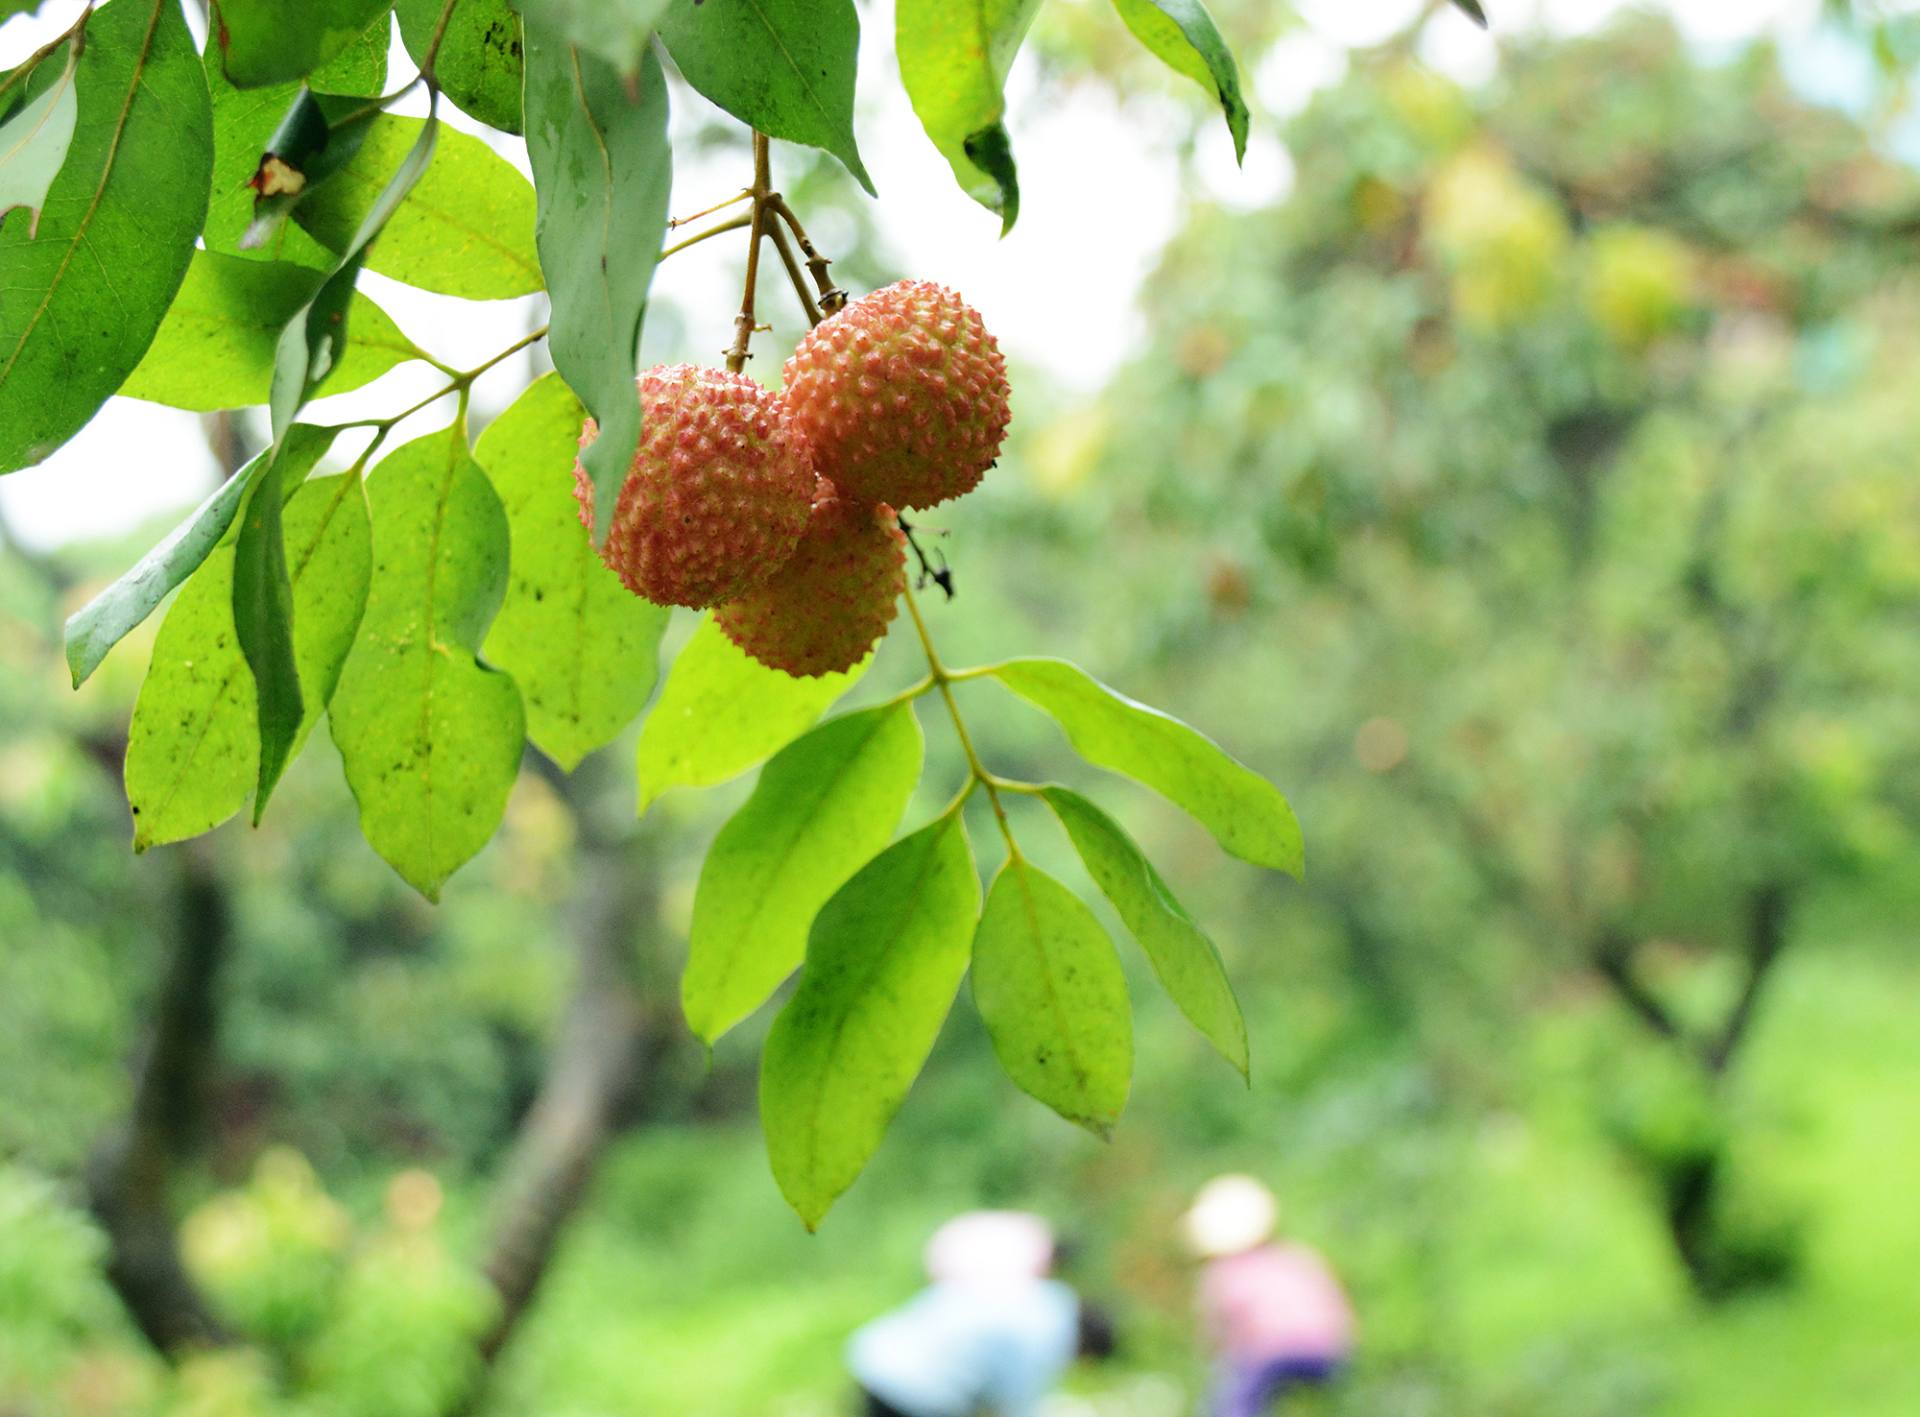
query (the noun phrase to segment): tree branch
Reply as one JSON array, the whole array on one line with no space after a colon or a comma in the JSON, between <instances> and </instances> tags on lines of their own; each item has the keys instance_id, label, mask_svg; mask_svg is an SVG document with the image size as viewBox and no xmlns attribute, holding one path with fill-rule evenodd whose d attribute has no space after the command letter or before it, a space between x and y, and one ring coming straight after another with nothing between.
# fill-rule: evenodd
<instances>
[{"instance_id":1,"label":"tree branch","mask_svg":"<svg viewBox=\"0 0 1920 1417\"><path fill-rule=\"evenodd\" d=\"M132 1107L126 1122L97 1146L87 1168L90 1204L110 1243L106 1274L145 1336L169 1357L189 1348L227 1343L228 1335L186 1272L180 1257L169 1195L177 1159L189 1149L200 1123L207 1078L216 1055L218 974L230 946L231 920L223 888L204 842L180 849L173 953L155 1009L153 1031L138 1069Z\"/></svg>"},{"instance_id":2,"label":"tree branch","mask_svg":"<svg viewBox=\"0 0 1920 1417\"><path fill-rule=\"evenodd\" d=\"M596 1165L621 1126L629 1104L668 1037L649 1015L638 976L637 938L656 914L654 865L630 830L616 835L594 822L574 778L562 787L574 803L580 827L581 880L576 891L576 976L542 1086L520 1127L503 1170L483 1269L501 1299L498 1316L479 1342L482 1360L491 1365L516 1331L552 1261L562 1229L580 1205Z\"/></svg>"},{"instance_id":3,"label":"tree branch","mask_svg":"<svg viewBox=\"0 0 1920 1417\"><path fill-rule=\"evenodd\" d=\"M1617 930L1610 928L1603 932L1590 951L1591 962L1597 974L1611 986L1621 1001L1655 1033L1676 1044L1691 1046L1689 1034L1663 1002L1643 981L1633 967L1629 941Z\"/></svg>"},{"instance_id":4,"label":"tree branch","mask_svg":"<svg viewBox=\"0 0 1920 1417\"><path fill-rule=\"evenodd\" d=\"M1786 927L1792 904L1791 892L1780 882L1770 881L1755 889L1749 896L1747 912L1745 971L1741 989L1715 1038L1704 1051L1704 1064L1714 1077L1724 1074L1748 1032L1762 988L1786 944Z\"/></svg>"}]
</instances>

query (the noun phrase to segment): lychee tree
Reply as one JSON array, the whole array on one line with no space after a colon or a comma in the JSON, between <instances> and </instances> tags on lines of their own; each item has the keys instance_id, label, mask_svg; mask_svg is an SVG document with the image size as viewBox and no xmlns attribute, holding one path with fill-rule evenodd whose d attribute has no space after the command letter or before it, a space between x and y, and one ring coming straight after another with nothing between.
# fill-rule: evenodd
<instances>
[{"instance_id":1,"label":"lychee tree","mask_svg":"<svg viewBox=\"0 0 1920 1417\"><path fill-rule=\"evenodd\" d=\"M967 493L993 465L1008 421L1005 364L978 315L938 283L910 282L854 298L770 179L775 141L823 148L872 193L853 125L859 19L851 0L316 0L213 0L200 42L179 0L107 0L0 80L0 472L32 466L64 444L116 393L197 411L267 408L268 445L67 625L67 656L77 688L127 633L167 605L128 734L124 775L137 852L199 836L245 809L255 823L324 716L371 847L428 899L494 835L529 748L568 773L640 718L637 802L763 769L753 794L719 834L700 874L682 993L688 1023L711 1043L800 973L763 1054L762 1111L776 1179L809 1226L860 1173L928 1053L964 977L1012 1081L1071 1120L1104 1135L1130 1087L1131 1011L1116 950L1082 897L1033 866L1019 843L1047 807L1181 1009L1243 1075L1247 1031L1213 945L1116 821L1068 787L1002 778L976 753L954 684L990 678L1058 722L1082 759L1156 788L1247 862L1298 875L1302 838L1282 794L1199 732L1052 658L948 667L916 594L938 576L899 514ZM895 50L913 109L965 191L1014 225L1020 194L1001 87L1039 0L899 0ZM736 233L743 244L743 291L723 369L638 369L638 342L657 265L692 245ZM461 301L547 294L550 324L466 369L426 354L355 284L363 269ZM672 220L665 61L751 134L752 178L739 193L695 193L693 216ZM1233 57L1199 0L1114 0L1120 23L1218 102L1238 153L1248 125ZM903 599L927 672L887 701L819 720L859 677ZM419 404L339 426L311 420L308 404L417 360L446 383ZM811 324L776 393L743 374L771 278L786 280ZM923 767L923 704L957 737L967 768L944 811L898 835ZM466 415L475 379L543 338L554 366L473 440ZM963 811L980 798L1006 857L983 899ZM532 183L487 143L440 120L447 104L525 145ZM670 605L709 611L653 694ZM418 72L389 80L394 20ZM415 427L449 395L458 407L450 427ZM391 110L424 93L424 117Z\"/></svg>"}]
</instances>

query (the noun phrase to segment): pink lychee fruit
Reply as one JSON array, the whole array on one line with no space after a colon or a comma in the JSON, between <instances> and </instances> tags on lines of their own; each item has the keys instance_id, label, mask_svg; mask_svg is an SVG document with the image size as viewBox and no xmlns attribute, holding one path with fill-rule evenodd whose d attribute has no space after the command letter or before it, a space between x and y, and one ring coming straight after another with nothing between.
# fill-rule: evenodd
<instances>
[{"instance_id":1,"label":"pink lychee fruit","mask_svg":"<svg viewBox=\"0 0 1920 1417\"><path fill-rule=\"evenodd\" d=\"M787 561L807 525L815 478L805 445L783 419L778 397L744 375L685 364L648 369L638 380L644 422L638 449L618 496L601 557L631 591L656 603L701 608L729 600L764 580ZM593 490L583 464L575 463L575 488L584 524L593 529ZM598 434L590 419L581 438L583 450Z\"/></svg>"},{"instance_id":2,"label":"pink lychee fruit","mask_svg":"<svg viewBox=\"0 0 1920 1417\"><path fill-rule=\"evenodd\" d=\"M1010 418L1005 360L976 312L955 292L930 282L901 281L856 300L809 332L786 363L784 396L790 420L812 449L815 468L852 501L921 509L971 491L998 456Z\"/></svg>"}]
</instances>

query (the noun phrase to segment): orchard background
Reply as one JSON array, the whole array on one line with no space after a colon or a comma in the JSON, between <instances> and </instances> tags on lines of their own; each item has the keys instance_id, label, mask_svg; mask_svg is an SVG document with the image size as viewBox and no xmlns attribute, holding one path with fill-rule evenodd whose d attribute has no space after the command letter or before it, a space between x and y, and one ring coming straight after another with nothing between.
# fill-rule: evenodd
<instances>
[{"instance_id":1,"label":"orchard background","mask_svg":"<svg viewBox=\"0 0 1920 1417\"><path fill-rule=\"evenodd\" d=\"M0 28L0 1408L31 1413L806 1413L836 1410L847 1329L906 1290L925 1229L953 1208L1033 1204L1070 1219L1133 1341L1082 1400L1098 1413L1177 1413L1198 1377L1170 1221L1194 1182L1229 1165L1277 1185L1355 1288L1367 1334L1343 1412L1908 1412L1920 496L1910 471L1914 230L1907 21L1825 6L1727 24L1718 6L1677 4L1670 18L1444 6L232 4L208 31L169 0L54 4ZM1012 438L977 493L912 515L917 597L861 674L792 681L634 598L594 564L572 513L578 399L606 419L638 367L734 354L766 385L813 318L902 276L956 286L1010 356ZM774 1077L835 1105L832 1174L784 1165L779 1102L760 1084L806 1041L783 975L904 897L880 859L951 857L946 917L902 924L962 964L983 888L1003 868L1073 890L1045 897L1110 983L1051 1021L950 980L914 1016L930 1053ZM368 790L394 667L353 664L352 544L320 581L299 558L318 506L367 505L367 608L407 593L393 556L431 545L427 583L469 588L456 632L435 636L478 710L432 744L460 802L454 855L424 806ZM865 763L760 930L714 914L823 761ZM761 83L748 8L825 54L825 86ZM1029 656L1060 656L1204 729L1234 757ZM427 519L390 488L436 462L463 491ZM1014 1068L1009 1040L1044 1038L1080 1060L1064 1083ZM762 245L752 318L736 319L753 211L793 240ZM763 988L715 990L715 948L748 948ZM564 582L596 608L543 619Z\"/></svg>"}]
</instances>

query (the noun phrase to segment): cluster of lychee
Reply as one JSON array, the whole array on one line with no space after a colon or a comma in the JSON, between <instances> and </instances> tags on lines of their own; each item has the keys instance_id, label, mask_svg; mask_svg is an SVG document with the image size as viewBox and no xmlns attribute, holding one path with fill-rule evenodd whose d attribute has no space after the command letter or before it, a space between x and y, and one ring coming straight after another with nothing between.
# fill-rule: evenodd
<instances>
[{"instance_id":1,"label":"cluster of lychee","mask_svg":"<svg viewBox=\"0 0 1920 1417\"><path fill-rule=\"evenodd\" d=\"M902 281L853 302L811 330L788 359L778 394L741 374L687 365L658 367L640 376L643 434L600 554L629 590L656 603L713 609L722 632L755 660L799 678L843 671L863 659L887 630L906 582L906 543L895 510L928 508L972 490L996 460L1010 418L1004 358L976 312L951 290L928 282ZM583 467L575 466L582 520L592 529L593 491ZM590 443L596 430L590 421L581 442Z\"/></svg>"}]
</instances>

